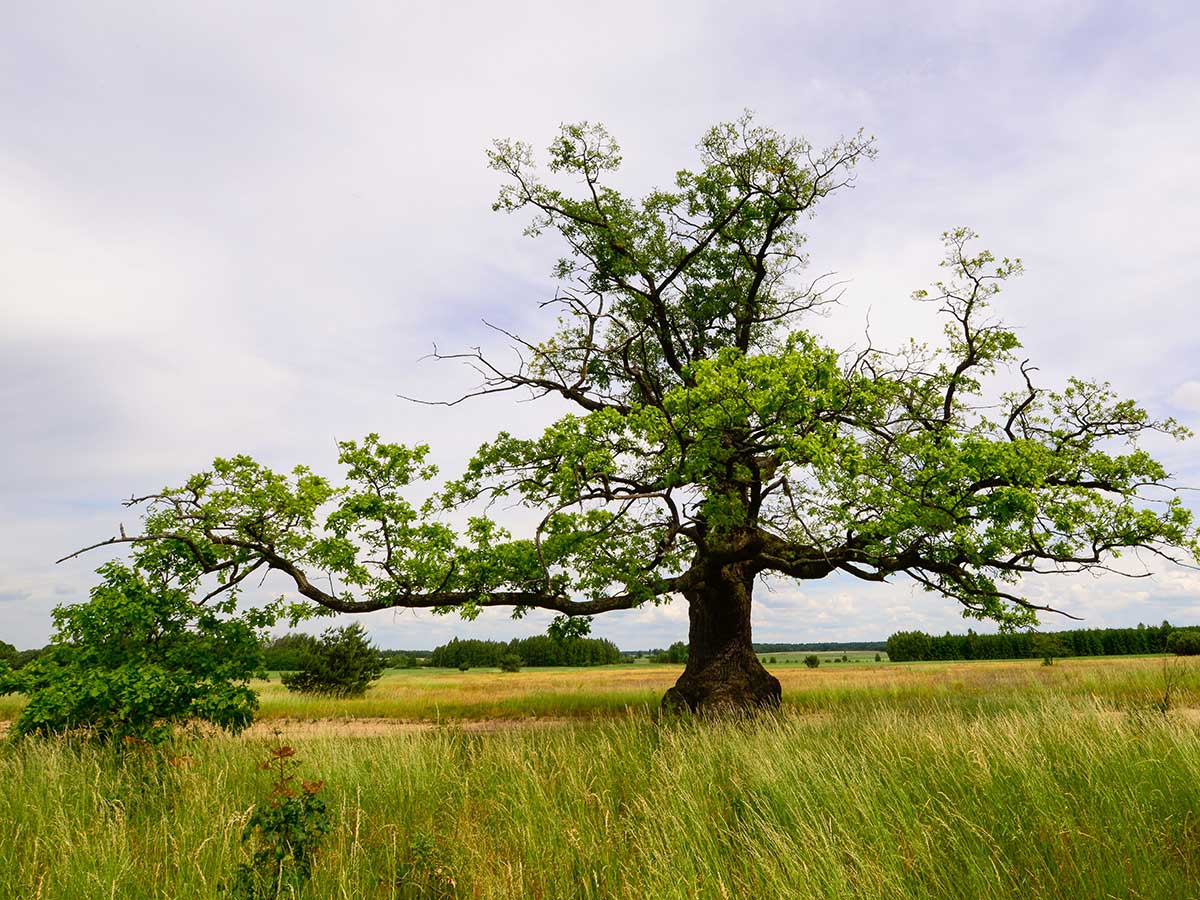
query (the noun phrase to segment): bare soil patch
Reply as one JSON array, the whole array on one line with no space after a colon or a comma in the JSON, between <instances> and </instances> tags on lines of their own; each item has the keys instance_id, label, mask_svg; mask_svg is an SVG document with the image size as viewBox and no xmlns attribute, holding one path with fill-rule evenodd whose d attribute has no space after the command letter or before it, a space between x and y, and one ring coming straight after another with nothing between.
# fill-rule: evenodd
<instances>
[{"instance_id":1,"label":"bare soil patch","mask_svg":"<svg viewBox=\"0 0 1200 900\"><path fill-rule=\"evenodd\" d=\"M563 727L579 720L565 717L498 718L474 720L410 721L379 717L367 718L271 719L256 722L241 735L248 739L260 739L273 736L276 731L289 738L316 737L372 737L423 733L444 730L486 734L547 728Z\"/></svg>"}]
</instances>

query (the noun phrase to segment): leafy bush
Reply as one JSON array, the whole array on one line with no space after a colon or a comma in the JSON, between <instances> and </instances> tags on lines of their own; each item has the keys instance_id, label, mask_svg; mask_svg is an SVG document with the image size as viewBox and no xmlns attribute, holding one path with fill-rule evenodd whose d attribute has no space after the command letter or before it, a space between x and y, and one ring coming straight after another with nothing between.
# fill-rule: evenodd
<instances>
[{"instance_id":1,"label":"leafy bush","mask_svg":"<svg viewBox=\"0 0 1200 900\"><path fill-rule=\"evenodd\" d=\"M874 661L878 663L882 661L880 653L876 653L874 659Z\"/></svg>"},{"instance_id":2,"label":"leafy bush","mask_svg":"<svg viewBox=\"0 0 1200 900\"><path fill-rule=\"evenodd\" d=\"M816 655L807 655L804 659L804 664L810 668L817 668L820 664L820 658Z\"/></svg>"},{"instance_id":3,"label":"leafy bush","mask_svg":"<svg viewBox=\"0 0 1200 900\"><path fill-rule=\"evenodd\" d=\"M517 655L513 653L508 653L501 657L499 663L499 667L502 672L516 672L520 671L522 663L521 658Z\"/></svg>"},{"instance_id":4,"label":"leafy bush","mask_svg":"<svg viewBox=\"0 0 1200 900\"><path fill-rule=\"evenodd\" d=\"M382 676L383 663L375 649L370 643L362 626L356 623L347 627L327 629L302 658L299 670L282 676L281 681L291 691L302 693L331 695L341 697L362 696L371 683Z\"/></svg>"},{"instance_id":5,"label":"leafy bush","mask_svg":"<svg viewBox=\"0 0 1200 900\"><path fill-rule=\"evenodd\" d=\"M145 572L114 561L97 569L102 578L88 602L57 607L53 614L56 632L49 647L20 670L0 673L0 694L22 692L30 698L13 727L17 736L87 730L103 741L132 738L153 743L162 743L179 723L198 719L236 733L251 723L258 699L246 682L261 669L261 653L257 635L249 623L235 616L233 597L203 605L193 602L188 592L160 578L152 586Z\"/></svg>"},{"instance_id":6,"label":"leafy bush","mask_svg":"<svg viewBox=\"0 0 1200 900\"><path fill-rule=\"evenodd\" d=\"M275 772L275 779L269 797L255 807L242 833L242 842L255 845L251 860L239 866L227 887L228 893L237 900L273 900L281 896L295 897L311 876L317 849L332 825L324 801L317 796L324 782L300 781L297 787L295 750L279 741L278 734L268 760L259 767Z\"/></svg>"},{"instance_id":7,"label":"leafy bush","mask_svg":"<svg viewBox=\"0 0 1200 900\"><path fill-rule=\"evenodd\" d=\"M1179 656L1185 656L1200 655L1200 629L1187 628L1175 630L1168 637L1166 643L1166 650Z\"/></svg>"}]
</instances>

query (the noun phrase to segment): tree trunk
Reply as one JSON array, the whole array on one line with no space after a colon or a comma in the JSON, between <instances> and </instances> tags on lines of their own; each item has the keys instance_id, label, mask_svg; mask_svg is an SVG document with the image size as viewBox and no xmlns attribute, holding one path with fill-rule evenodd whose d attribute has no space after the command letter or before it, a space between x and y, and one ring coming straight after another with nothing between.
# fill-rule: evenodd
<instances>
[{"instance_id":1,"label":"tree trunk","mask_svg":"<svg viewBox=\"0 0 1200 900\"><path fill-rule=\"evenodd\" d=\"M781 701L781 683L764 669L751 644L751 599L754 575L746 566L728 565L708 569L695 585L683 592L689 604L689 654L686 668L675 685L664 696L662 706L665 711L689 710L695 712L736 714L763 708L777 708Z\"/></svg>"}]
</instances>

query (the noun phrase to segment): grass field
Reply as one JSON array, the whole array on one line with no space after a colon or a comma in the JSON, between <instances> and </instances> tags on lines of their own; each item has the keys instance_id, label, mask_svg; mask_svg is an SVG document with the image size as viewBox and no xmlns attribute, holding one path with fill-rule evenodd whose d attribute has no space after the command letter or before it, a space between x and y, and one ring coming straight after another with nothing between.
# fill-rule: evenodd
<instances>
[{"instance_id":1,"label":"grass field","mask_svg":"<svg viewBox=\"0 0 1200 900\"><path fill-rule=\"evenodd\" d=\"M1037 662L780 667L787 704L782 714L744 723L654 723L647 711L678 671L665 666L516 673L411 671L391 673L362 700L342 704L289 698L275 681L263 686L262 713L297 749L306 778L322 778L335 823L306 896L317 898L944 898L1200 898L1200 753L1197 672L1157 659L1088 659L1041 667ZM58 741L0 746L0 898L217 898L219 880L243 858L239 835L251 808L268 787L257 765L267 741L254 737L187 738L173 752L190 756L173 766ZM384 734L347 729L345 715L441 721L427 730ZM1157 711L1166 672L1186 681L1167 715ZM500 717L515 727L478 732L465 720ZM522 709L553 721L525 728Z\"/></svg>"}]
</instances>

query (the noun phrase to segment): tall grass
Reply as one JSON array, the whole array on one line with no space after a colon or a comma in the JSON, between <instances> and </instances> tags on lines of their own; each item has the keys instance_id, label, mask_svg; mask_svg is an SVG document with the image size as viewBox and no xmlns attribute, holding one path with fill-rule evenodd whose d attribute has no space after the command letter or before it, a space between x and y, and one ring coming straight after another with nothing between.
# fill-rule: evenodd
<instances>
[{"instance_id":1,"label":"tall grass","mask_svg":"<svg viewBox=\"0 0 1200 900\"><path fill-rule=\"evenodd\" d=\"M1048 691L1018 710L1002 703L964 708L935 698L897 708L862 704L817 716L791 712L754 722L654 724L642 715L546 729L479 734L448 727L421 734L366 738L318 736L294 741L307 777L323 777L336 824L308 894L315 898L829 898L1186 898L1200 896L1200 746L1192 719L1154 714L1128 714ZM39 741L0 749L0 898L216 898L218 880L242 858L238 836L252 805L266 789L266 775L255 768L263 741L222 738L186 744L194 760L181 766L117 759L102 749Z\"/></svg>"}]
</instances>

